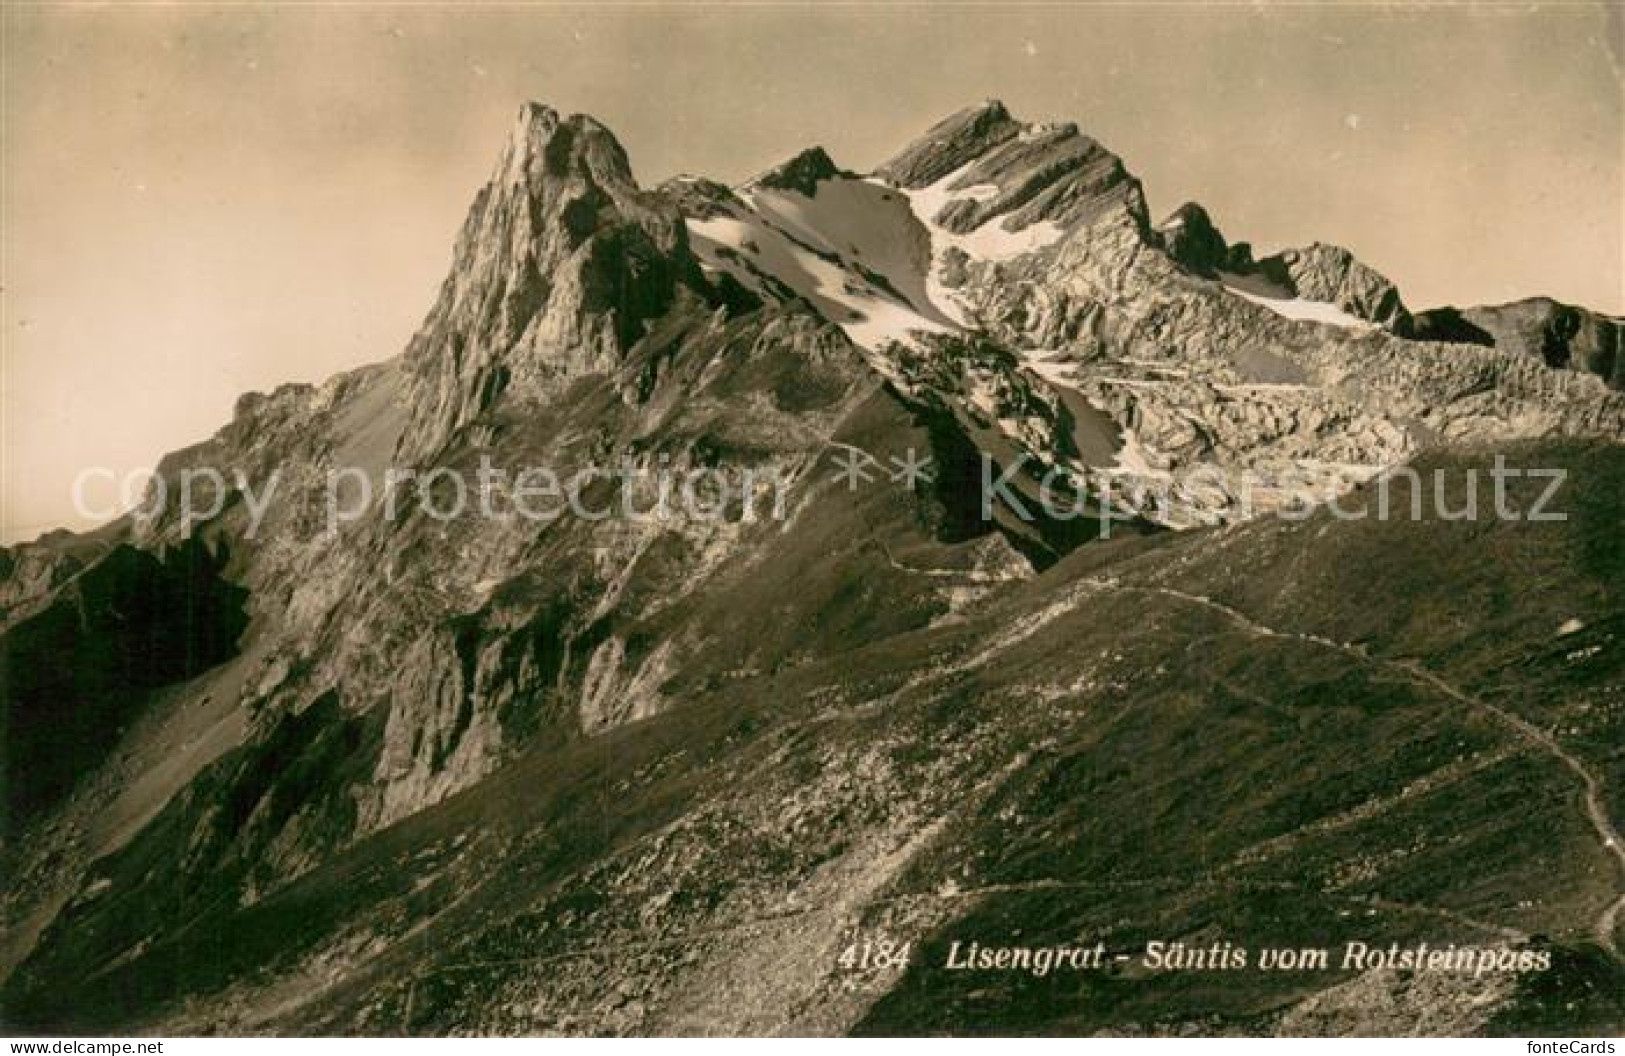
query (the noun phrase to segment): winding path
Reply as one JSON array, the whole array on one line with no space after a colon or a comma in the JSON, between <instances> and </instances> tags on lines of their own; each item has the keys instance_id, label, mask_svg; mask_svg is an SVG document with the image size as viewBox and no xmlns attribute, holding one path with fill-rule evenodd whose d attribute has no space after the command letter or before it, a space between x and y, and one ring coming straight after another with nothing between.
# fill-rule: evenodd
<instances>
[{"instance_id":1,"label":"winding path","mask_svg":"<svg viewBox=\"0 0 1625 1056\"><path fill-rule=\"evenodd\" d=\"M1536 750L1554 759L1575 776L1583 790L1586 815L1603 849L1613 858L1623 879L1614 899L1600 915L1593 928L1595 939L1615 960L1624 960L1615 936L1621 914L1625 912L1625 841L1608 813L1603 794L1603 783L1593 770L1545 731L1512 712L1467 693L1414 661L1393 661L1371 656L1355 646L1317 635L1279 630L1260 623L1234 608L1214 599L1172 588L1128 586L1112 580L1091 579L1091 585L1115 591L1169 597L1216 612L1255 636L1304 642L1339 652L1363 664L1393 670L1493 719Z\"/></svg>"}]
</instances>

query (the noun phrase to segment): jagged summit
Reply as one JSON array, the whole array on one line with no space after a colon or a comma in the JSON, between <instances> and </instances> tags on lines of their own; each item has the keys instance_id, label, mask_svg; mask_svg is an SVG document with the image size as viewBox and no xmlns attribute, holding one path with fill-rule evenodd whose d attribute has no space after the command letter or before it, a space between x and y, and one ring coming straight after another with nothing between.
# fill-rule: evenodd
<instances>
[{"instance_id":1,"label":"jagged summit","mask_svg":"<svg viewBox=\"0 0 1625 1056\"><path fill-rule=\"evenodd\" d=\"M1139 237L1143 228L1143 197L1119 160L1069 124L1024 124L1012 118L1001 102L991 101L954 114L869 178L842 170L820 146L808 149L732 191L698 179L666 184L686 217L696 253L709 272L727 275L765 300L808 304L866 348L877 351L914 334L954 332L962 322L954 288L964 285L969 270L1008 264L1050 250L1070 234L1108 215L1122 221Z\"/></svg>"},{"instance_id":2,"label":"jagged summit","mask_svg":"<svg viewBox=\"0 0 1625 1056\"><path fill-rule=\"evenodd\" d=\"M994 100L959 111L931 127L923 136L876 170L876 175L901 188L922 191L941 185L952 194L929 218L950 232L964 235L998 217L1005 230L1015 231L1046 220L1065 228L1090 223L1107 214L1125 210L1135 227L1147 227L1142 189L1118 157L1070 123L1027 123L1015 119L1001 102Z\"/></svg>"},{"instance_id":3,"label":"jagged summit","mask_svg":"<svg viewBox=\"0 0 1625 1056\"><path fill-rule=\"evenodd\" d=\"M1255 261L1249 242L1228 243L1206 209L1197 202L1183 204L1158 225L1154 234L1167 254L1189 272L1206 278L1235 283L1238 288L1264 295L1265 301L1288 299L1326 305L1353 318L1402 334L1409 333L1409 314L1394 283L1341 247L1317 242L1303 248L1291 248Z\"/></svg>"},{"instance_id":4,"label":"jagged summit","mask_svg":"<svg viewBox=\"0 0 1625 1056\"><path fill-rule=\"evenodd\" d=\"M1514 350L1554 367L1595 373L1616 389L1625 389L1625 319L1566 304L1547 297L1532 297L1504 304L1465 308L1443 307L1415 313L1405 334L1419 340L1455 342Z\"/></svg>"},{"instance_id":5,"label":"jagged summit","mask_svg":"<svg viewBox=\"0 0 1625 1056\"><path fill-rule=\"evenodd\" d=\"M1022 126L1012 118L1002 102L990 99L982 104L961 110L936 123L921 137L876 170L876 174L900 186L916 188L932 184L967 164L993 147L1017 135Z\"/></svg>"},{"instance_id":6,"label":"jagged summit","mask_svg":"<svg viewBox=\"0 0 1625 1056\"><path fill-rule=\"evenodd\" d=\"M1025 124L991 101L943 120L873 177L846 175L818 148L737 189L692 176L642 190L616 137L593 119L527 103L470 209L438 300L402 357L246 400L217 436L162 461L158 478L207 464L242 490L201 525L177 511L0 553L0 862L0 1021L40 1034L813 1033L1271 1031L1338 1020L1375 1035L1465 1007L1507 1035L1552 1029L1549 1001L1589 1000L1601 1028L1625 1021L1617 947L1621 858L1593 778L1620 741L1618 630L1625 412L1617 331L1544 300L1438 320L1432 345L1373 324L1403 310L1391 286L1338 247L1314 245L1252 262L1194 202L1153 231L1137 183L1112 153L1068 124ZM1035 948L1103 935L1117 948L1207 930L1266 940L1296 919L1326 942L1472 944L1519 934L1569 960L1529 989L1458 973L1233 973L1198 992L1164 973L1131 971L1101 983L943 976L925 954L863 983L805 939L857 926L941 952L955 937L1007 935ZM1438 481L1485 480L1502 457L1573 471L1565 518L1465 525L1445 514ZM1422 522L1357 486L1422 452L1439 519ZM371 506L330 489L357 469L378 482ZM1547 482L1512 474L1513 508L1535 509ZM1220 534L1163 532L1252 519Z\"/></svg>"},{"instance_id":7,"label":"jagged summit","mask_svg":"<svg viewBox=\"0 0 1625 1056\"><path fill-rule=\"evenodd\" d=\"M635 188L636 184L625 150L610 129L595 118L584 114L561 115L558 111L540 102L528 101L520 107L498 164L498 171L511 177L525 175L534 180L563 177L575 171L607 188Z\"/></svg>"},{"instance_id":8,"label":"jagged summit","mask_svg":"<svg viewBox=\"0 0 1625 1056\"><path fill-rule=\"evenodd\" d=\"M1230 246L1203 206L1189 201L1169 215L1156 229L1165 249L1170 256L1193 272L1211 278L1221 271L1246 271L1252 266L1250 247L1245 243Z\"/></svg>"},{"instance_id":9,"label":"jagged summit","mask_svg":"<svg viewBox=\"0 0 1625 1056\"><path fill-rule=\"evenodd\" d=\"M838 167L822 146L814 146L803 151L798 154L748 181L747 186L795 191L809 197L816 197L818 183L840 176L852 174Z\"/></svg>"},{"instance_id":10,"label":"jagged summit","mask_svg":"<svg viewBox=\"0 0 1625 1056\"><path fill-rule=\"evenodd\" d=\"M492 177L476 197L457 240L452 267L433 309L404 354L412 379L413 424L402 453L411 458L430 454L510 386L537 396L579 371L607 367L642 331L643 321L666 311L679 284L697 273L682 215L669 197L640 189L620 141L598 120L579 114L566 117L539 102L522 105Z\"/></svg>"}]
</instances>

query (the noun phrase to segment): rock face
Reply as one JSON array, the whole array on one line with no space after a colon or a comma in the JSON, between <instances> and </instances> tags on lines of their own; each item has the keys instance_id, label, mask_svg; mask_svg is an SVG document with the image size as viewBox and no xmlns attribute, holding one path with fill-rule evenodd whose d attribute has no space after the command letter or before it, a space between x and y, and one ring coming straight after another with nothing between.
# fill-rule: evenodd
<instances>
[{"instance_id":1,"label":"rock face","mask_svg":"<svg viewBox=\"0 0 1625 1056\"><path fill-rule=\"evenodd\" d=\"M1201 206L1187 205L1153 231L1139 184L1110 153L1069 125L1024 125L995 101L948 117L866 179L843 173L831 162L804 166L813 186L789 193L685 183L676 196L706 271L735 280L765 300L809 305L843 328L893 382L906 385L890 347L952 345L957 334L982 334L1012 353L1007 375L992 388L1030 390L1029 413L993 419L1010 456L1089 479L1119 513L1175 526L1243 516L1249 508L1307 501L1370 475L1439 439L1491 439L1552 433L1616 435L1625 424L1621 401L1576 372L1540 370L1513 354L1486 355L1482 345L1420 345L1407 340L1410 316L1393 284L1340 248L1318 244L1253 261L1246 243L1230 247ZM1072 418L1106 418L1115 446L1088 459L1066 450L1054 423L1065 403ZM1187 487L1191 475L1265 481ZM974 420L975 408L959 399L954 412Z\"/></svg>"},{"instance_id":2,"label":"rock face","mask_svg":"<svg viewBox=\"0 0 1625 1056\"><path fill-rule=\"evenodd\" d=\"M1250 251L1243 257L1241 253L1234 254L1204 208L1196 203L1186 203L1160 224L1156 230L1165 249L1173 259L1194 273L1213 279L1221 271L1246 271L1251 269Z\"/></svg>"},{"instance_id":3,"label":"rock face","mask_svg":"<svg viewBox=\"0 0 1625 1056\"><path fill-rule=\"evenodd\" d=\"M1153 229L1138 180L1075 126L1026 124L993 101L950 116L869 176L849 173L816 147L737 189L690 176L644 191L614 137L593 119L525 106L457 241L453 268L420 331L399 357L328 380L245 397L221 432L160 466L167 487L208 466L233 483L218 511L198 524L160 507L86 537L50 537L0 555L0 651L13 749L68 736L78 748L10 818L0 898L0 1020L42 1030L426 1032L1273 1030L1354 1017L1373 986L1398 1010L1479 997L1472 1030L1530 1034L1559 1006L1564 1033L1619 1022L1611 856L1581 798L1619 782L1619 480L1618 322L1555 306L1408 314L1392 285L1341 249L1317 245L1255 261L1193 203ZM1175 983L1136 975L1106 996L1020 980L971 991L930 972L954 934L1143 941L1297 922L1326 939L1514 943L1552 953L1557 981L1473 987L1342 972L1311 984L1245 975L1191 1005ZM1340 523L1325 510L1288 520L1256 515L1337 495L1369 508L1376 474L1405 462L1477 473L1506 451L1569 469L1578 482L1570 520L1554 525ZM841 944L867 934L917 940L926 959L859 980L840 969ZM512 474L538 467L573 485L578 510L530 516Z\"/></svg>"},{"instance_id":4,"label":"rock face","mask_svg":"<svg viewBox=\"0 0 1625 1056\"><path fill-rule=\"evenodd\" d=\"M1258 262L1258 271L1275 279L1300 298L1332 304L1355 316L1392 330L1402 330L1409 316L1394 285L1383 276L1355 259L1349 251L1340 247L1317 243L1305 249L1286 251Z\"/></svg>"},{"instance_id":5,"label":"rock face","mask_svg":"<svg viewBox=\"0 0 1625 1056\"><path fill-rule=\"evenodd\" d=\"M246 623L242 605L246 592L219 577L227 555L211 553L201 541L191 541L158 555L123 544L49 593L49 605L12 623L5 634L3 720L6 736L0 755L7 777L4 802L0 804L0 832L17 832L65 798L80 775L99 766L153 689L190 678L230 658Z\"/></svg>"},{"instance_id":6,"label":"rock face","mask_svg":"<svg viewBox=\"0 0 1625 1056\"><path fill-rule=\"evenodd\" d=\"M1467 343L1499 348L1537 358L1549 367L1593 373L1615 390L1625 389L1625 320L1543 298L1533 298L1503 305L1466 308L1442 308L1416 314L1407 334L1417 340Z\"/></svg>"},{"instance_id":7,"label":"rock face","mask_svg":"<svg viewBox=\"0 0 1625 1056\"><path fill-rule=\"evenodd\" d=\"M950 233L966 235L997 217L1003 230L1012 231L1043 222L1064 226L1084 223L1114 208L1127 208L1143 219L1144 201L1138 182L1127 173L1120 160L1072 124L1023 124L1013 119L1000 102L994 101L951 116L928 131L923 138L877 169L876 176L897 186L916 191L939 186L949 193L940 208L923 218Z\"/></svg>"},{"instance_id":8,"label":"rock face","mask_svg":"<svg viewBox=\"0 0 1625 1056\"><path fill-rule=\"evenodd\" d=\"M692 278L682 221L668 200L639 190L623 149L606 128L586 116L563 118L547 107L531 104L522 111L488 183L480 192L457 241L452 268L434 308L403 357L412 378L412 423L405 455L428 456L511 386L519 396L541 397L559 391L575 376L612 367L643 331L644 324L670 308L678 285Z\"/></svg>"},{"instance_id":9,"label":"rock face","mask_svg":"<svg viewBox=\"0 0 1625 1056\"><path fill-rule=\"evenodd\" d=\"M755 178L751 183L759 187L796 192L810 198L816 196L818 184L822 181L849 174L840 170L822 147L813 147Z\"/></svg>"},{"instance_id":10,"label":"rock face","mask_svg":"<svg viewBox=\"0 0 1625 1056\"><path fill-rule=\"evenodd\" d=\"M1296 298L1333 307L1355 318L1404 334L1411 323L1396 286L1341 247L1316 243L1305 249L1288 249L1255 262L1249 243L1228 244L1203 207L1188 202L1157 227L1157 233L1167 254L1191 272L1212 279L1225 274L1237 279L1256 278L1277 298Z\"/></svg>"}]
</instances>

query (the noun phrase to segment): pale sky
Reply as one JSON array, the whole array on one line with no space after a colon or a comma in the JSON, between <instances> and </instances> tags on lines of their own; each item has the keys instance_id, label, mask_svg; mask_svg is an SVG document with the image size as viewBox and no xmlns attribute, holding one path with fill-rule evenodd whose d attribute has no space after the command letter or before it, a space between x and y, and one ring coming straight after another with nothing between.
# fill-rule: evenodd
<instances>
[{"instance_id":1,"label":"pale sky","mask_svg":"<svg viewBox=\"0 0 1625 1056\"><path fill-rule=\"evenodd\" d=\"M217 429L240 392L308 379L396 354L423 317L449 262L452 239L522 100L595 115L618 133L645 185L683 171L735 182L815 142L848 168L867 170L951 110L994 96L1025 120L1071 120L1116 152L1143 181L1157 218L1190 198L1206 204L1226 234L1263 250L1320 240L1343 244L1397 282L1411 307L1496 302L1540 294L1625 314L1625 98L1620 7L1589 4L1438 6L1261 4L965 5L768 4L540 6L29 7L4 5L2 292L0 296L0 534L9 542L75 519L69 485L87 466L127 473Z\"/></svg>"}]
</instances>

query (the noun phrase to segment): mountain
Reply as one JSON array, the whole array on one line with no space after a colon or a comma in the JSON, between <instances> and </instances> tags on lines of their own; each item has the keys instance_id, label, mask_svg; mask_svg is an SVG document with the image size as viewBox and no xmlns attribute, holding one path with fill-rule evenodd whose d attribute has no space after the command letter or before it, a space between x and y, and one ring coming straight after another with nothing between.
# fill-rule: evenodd
<instances>
[{"instance_id":1,"label":"mountain","mask_svg":"<svg viewBox=\"0 0 1625 1056\"><path fill-rule=\"evenodd\" d=\"M1138 182L1115 155L1070 124L1024 124L994 101L951 115L868 176L810 148L737 188L693 176L642 189L614 135L593 119L526 105L464 222L441 293L404 353L327 381L245 396L223 430L159 467L166 496L209 469L231 484L207 515L155 502L90 537L50 536L2 554L0 643L5 768L0 1020L23 1030L128 1033L1164 1032L1581 1033L1625 1024L1618 918L1624 886L1621 609L1625 404L1599 322L1563 325L1565 355L1531 354L1522 316L1412 313L1389 281L1342 249L1318 244L1256 260L1193 203L1153 226ZM1492 946L1549 966L1539 971L1409 972L1371 962L1308 972L1146 970L1138 957L1149 944ZM968 975L945 967L955 943L1086 944L1111 950L1109 970ZM1508 463L1562 478L1562 521L1446 515ZM910 946L906 965L842 963L863 942ZM1532 471L1502 496L1527 512L1551 500Z\"/></svg>"},{"instance_id":2,"label":"mountain","mask_svg":"<svg viewBox=\"0 0 1625 1056\"><path fill-rule=\"evenodd\" d=\"M1532 363L1525 349L1491 342L1423 341L1395 286L1345 250L1321 243L1255 260L1247 244L1229 245L1200 205L1187 205L1158 227L1150 224L1141 187L1118 158L1070 125L1023 125L995 101L952 115L867 178L841 172L828 162L804 189L789 191L759 181L736 190L701 180L669 185L688 221L694 250L709 273L735 280L769 302L806 304L843 328L883 374L907 390L912 382L887 348L898 342L956 358L965 338L989 339L1015 359L1004 368L977 373L968 396L993 410L979 415L999 440L1040 463L1110 478L1132 513L1179 527L1243 515L1232 481L1194 495L1180 484L1199 465L1281 481L1282 501L1304 500L1334 485L1368 477L1432 444L1551 434L1619 436L1625 429L1625 407L1602 357ZM1177 509L1158 508L1158 496L1172 491Z\"/></svg>"},{"instance_id":3,"label":"mountain","mask_svg":"<svg viewBox=\"0 0 1625 1056\"><path fill-rule=\"evenodd\" d=\"M1421 340L1461 342L1503 348L1537 358L1550 366L1593 373L1603 378L1614 390L1625 388L1625 355L1622 351L1622 336L1625 332L1625 320L1545 298L1533 298L1497 306L1435 309L1415 315L1406 335Z\"/></svg>"}]
</instances>

